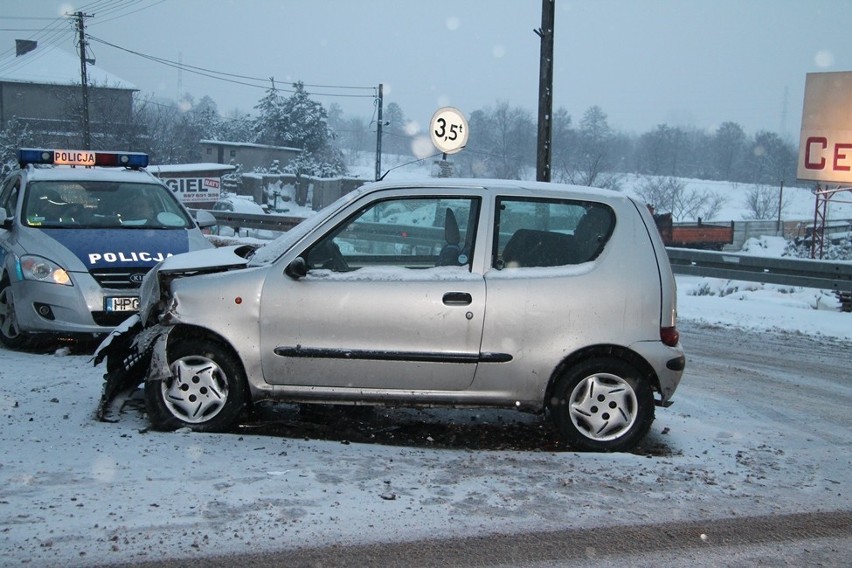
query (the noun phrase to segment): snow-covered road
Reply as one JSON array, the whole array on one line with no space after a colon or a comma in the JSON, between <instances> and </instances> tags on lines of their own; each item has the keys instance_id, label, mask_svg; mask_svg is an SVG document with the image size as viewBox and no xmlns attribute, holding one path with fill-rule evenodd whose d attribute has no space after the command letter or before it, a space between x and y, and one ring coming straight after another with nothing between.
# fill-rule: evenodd
<instances>
[{"instance_id":1,"label":"snow-covered road","mask_svg":"<svg viewBox=\"0 0 852 568\"><path fill-rule=\"evenodd\" d=\"M102 423L92 419L101 384L102 368L93 368L87 355L1 353L0 376L0 547L5 565L64 566L289 548L336 543L374 542L535 530L849 509L844 489L852 480L852 421L848 414L852 342L824 337L816 340L795 333L765 334L683 323L683 341L691 359L673 408L659 409L647 445L656 449L646 454L583 454L568 452L478 450L474 447L440 449L424 441L402 446L254 435L249 428L235 435L147 432L145 418L137 408L126 408L118 424ZM429 411L431 420L494 420L489 412ZM540 420L512 414L503 420Z\"/></svg>"}]
</instances>

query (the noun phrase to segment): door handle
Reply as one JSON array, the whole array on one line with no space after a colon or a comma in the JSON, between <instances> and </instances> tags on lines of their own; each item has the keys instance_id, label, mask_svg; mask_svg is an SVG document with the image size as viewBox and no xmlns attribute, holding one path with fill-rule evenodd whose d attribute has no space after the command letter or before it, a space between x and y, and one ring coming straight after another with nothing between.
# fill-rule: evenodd
<instances>
[{"instance_id":1,"label":"door handle","mask_svg":"<svg viewBox=\"0 0 852 568\"><path fill-rule=\"evenodd\" d=\"M464 306L472 304L472 298L471 294L464 292L448 292L443 295L443 304L450 306Z\"/></svg>"}]
</instances>

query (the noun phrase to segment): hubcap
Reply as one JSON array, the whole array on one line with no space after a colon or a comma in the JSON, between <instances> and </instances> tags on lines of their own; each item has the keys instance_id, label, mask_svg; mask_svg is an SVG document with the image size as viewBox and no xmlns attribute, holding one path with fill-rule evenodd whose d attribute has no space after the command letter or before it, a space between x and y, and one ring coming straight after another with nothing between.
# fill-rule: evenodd
<instances>
[{"instance_id":1,"label":"hubcap","mask_svg":"<svg viewBox=\"0 0 852 568\"><path fill-rule=\"evenodd\" d=\"M185 422L196 424L208 421L215 417L223 408L228 396L228 387L225 373L213 360L200 356L190 356L176 360L170 367L172 374L171 379L162 381L162 397L166 406L173 415Z\"/></svg>"},{"instance_id":2,"label":"hubcap","mask_svg":"<svg viewBox=\"0 0 852 568\"><path fill-rule=\"evenodd\" d=\"M572 422L577 429L588 438L599 441L607 441L616 439L625 434L635 423L637 412L637 399L634 391L630 384L620 377L605 372L586 377L574 388L569 399L569 414Z\"/></svg>"}]
</instances>

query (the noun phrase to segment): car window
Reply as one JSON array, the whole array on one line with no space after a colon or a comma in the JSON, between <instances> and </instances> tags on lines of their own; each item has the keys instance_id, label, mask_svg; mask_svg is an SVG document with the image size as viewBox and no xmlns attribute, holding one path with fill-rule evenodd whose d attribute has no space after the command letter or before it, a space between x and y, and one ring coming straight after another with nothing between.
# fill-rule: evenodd
<instances>
[{"instance_id":1,"label":"car window","mask_svg":"<svg viewBox=\"0 0 852 568\"><path fill-rule=\"evenodd\" d=\"M166 188L156 184L97 181L77 181L43 180L29 183L22 217L29 226L68 228L187 228L193 226L193 222Z\"/></svg>"},{"instance_id":2,"label":"car window","mask_svg":"<svg viewBox=\"0 0 852 568\"><path fill-rule=\"evenodd\" d=\"M498 269L530 267L548 267L583 263L593 260L601 253L613 231L615 220L614 212L607 206L599 203L581 201L559 200L504 199L498 199L494 251L492 266Z\"/></svg>"},{"instance_id":3,"label":"car window","mask_svg":"<svg viewBox=\"0 0 852 568\"><path fill-rule=\"evenodd\" d=\"M436 197L396 198L373 203L339 226L309 249L304 256L309 269L327 269L340 272L371 266L389 266L411 268L423 268L439 266L469 266L479 210L479 198Z\"/></svg>"},{"instance_id":4,"label":"car window","mask_svg":"<svg viewBox=\"0 0 852 568\"><path fill-rule=\"evenodd\" d=\"M0 191L0 207L4 208L8 216L14 216L20 185L20 176L14 175L7 179L4 185Z\"/></svg>"}]
</instances>

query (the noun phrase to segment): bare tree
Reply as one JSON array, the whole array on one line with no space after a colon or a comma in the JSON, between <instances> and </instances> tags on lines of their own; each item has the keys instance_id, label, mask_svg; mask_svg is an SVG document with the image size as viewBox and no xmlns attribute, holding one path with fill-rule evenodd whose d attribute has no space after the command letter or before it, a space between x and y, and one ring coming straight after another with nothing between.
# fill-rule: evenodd
<instances>
[{"instance_id":1,"label":"bare tree","mask_svg":"<svg viewBox=\"0 0 852 568\"><path fill-rule=\"evenodd\" d=\"M494 110L475 111L469 118L470 131L479 133L469 141L466 151L459 154L459 163L477 177L492 177L504 179L521 179L525 167L534 161L536 131L534 123L529 112L519 107L510 107L507 102L500 102Z\"/></svg>"},{"instance_id":2,"label":"bare tree","mask_svg":"<svg viewBox=\"0 0 852 568\"><path fill-rule=\"evenodd\" d=\"M717 192L707 192L706 200L703 206L701 217L706 220L711 220L717 217L722 207L727 201L727 199Z\"/></svg>"},{"instance_id":3,"label":"bare tree","mask_svg":"<svg viewBox=\"0 0 852 568\"><path fill-rule=\"evenodd\" d=\"M741 126L733 122L724 122L716 131L712 141L712 148L713 167L716 179L729 180L734 179L741 162L746 141L746 136Z\"/></svg>"},{"instance_id":4,"label":"bare tree","mask_svg":"<svg viewBox=\"0 0 852 568\"><path fill-rule=\"evenodd\" d=\"M778 195L780 190L768 185L755 185L746 191L746 203L747 211L744 216L748 219L772 219L782 214L787 202L780 203L781 212L779 209L779 199Z\"/></svg>"},{"instance_id":5,"label":"bare tree","mask_svg":"<svg viewBox=\"0 0 852 568\"><path fill-rule=\"evenodd\" d=\"M673 220L680 222L684 220L701 218L707 220L712 219L718 212L726 200L716 192L708 191L688 190L687 184L683 179L671 177L645 177L636 190L637 195L658 212L671 212Z\"/></svg>"},{"instance_id":6,"label":"bare tree","mask_svg":"<svg viewBox=\"0 0 852 568\"><path fill-rule=\"evenodd\" d=\"M612 139L612 131L608 123L607 116L599 106L591 106L583 115L578 133L578 151L575 166L568 175L568 179L573 183L589 186L595 186L599 176L609 167L610 153L610 143Z\"/></svg>"}]
</instances>

